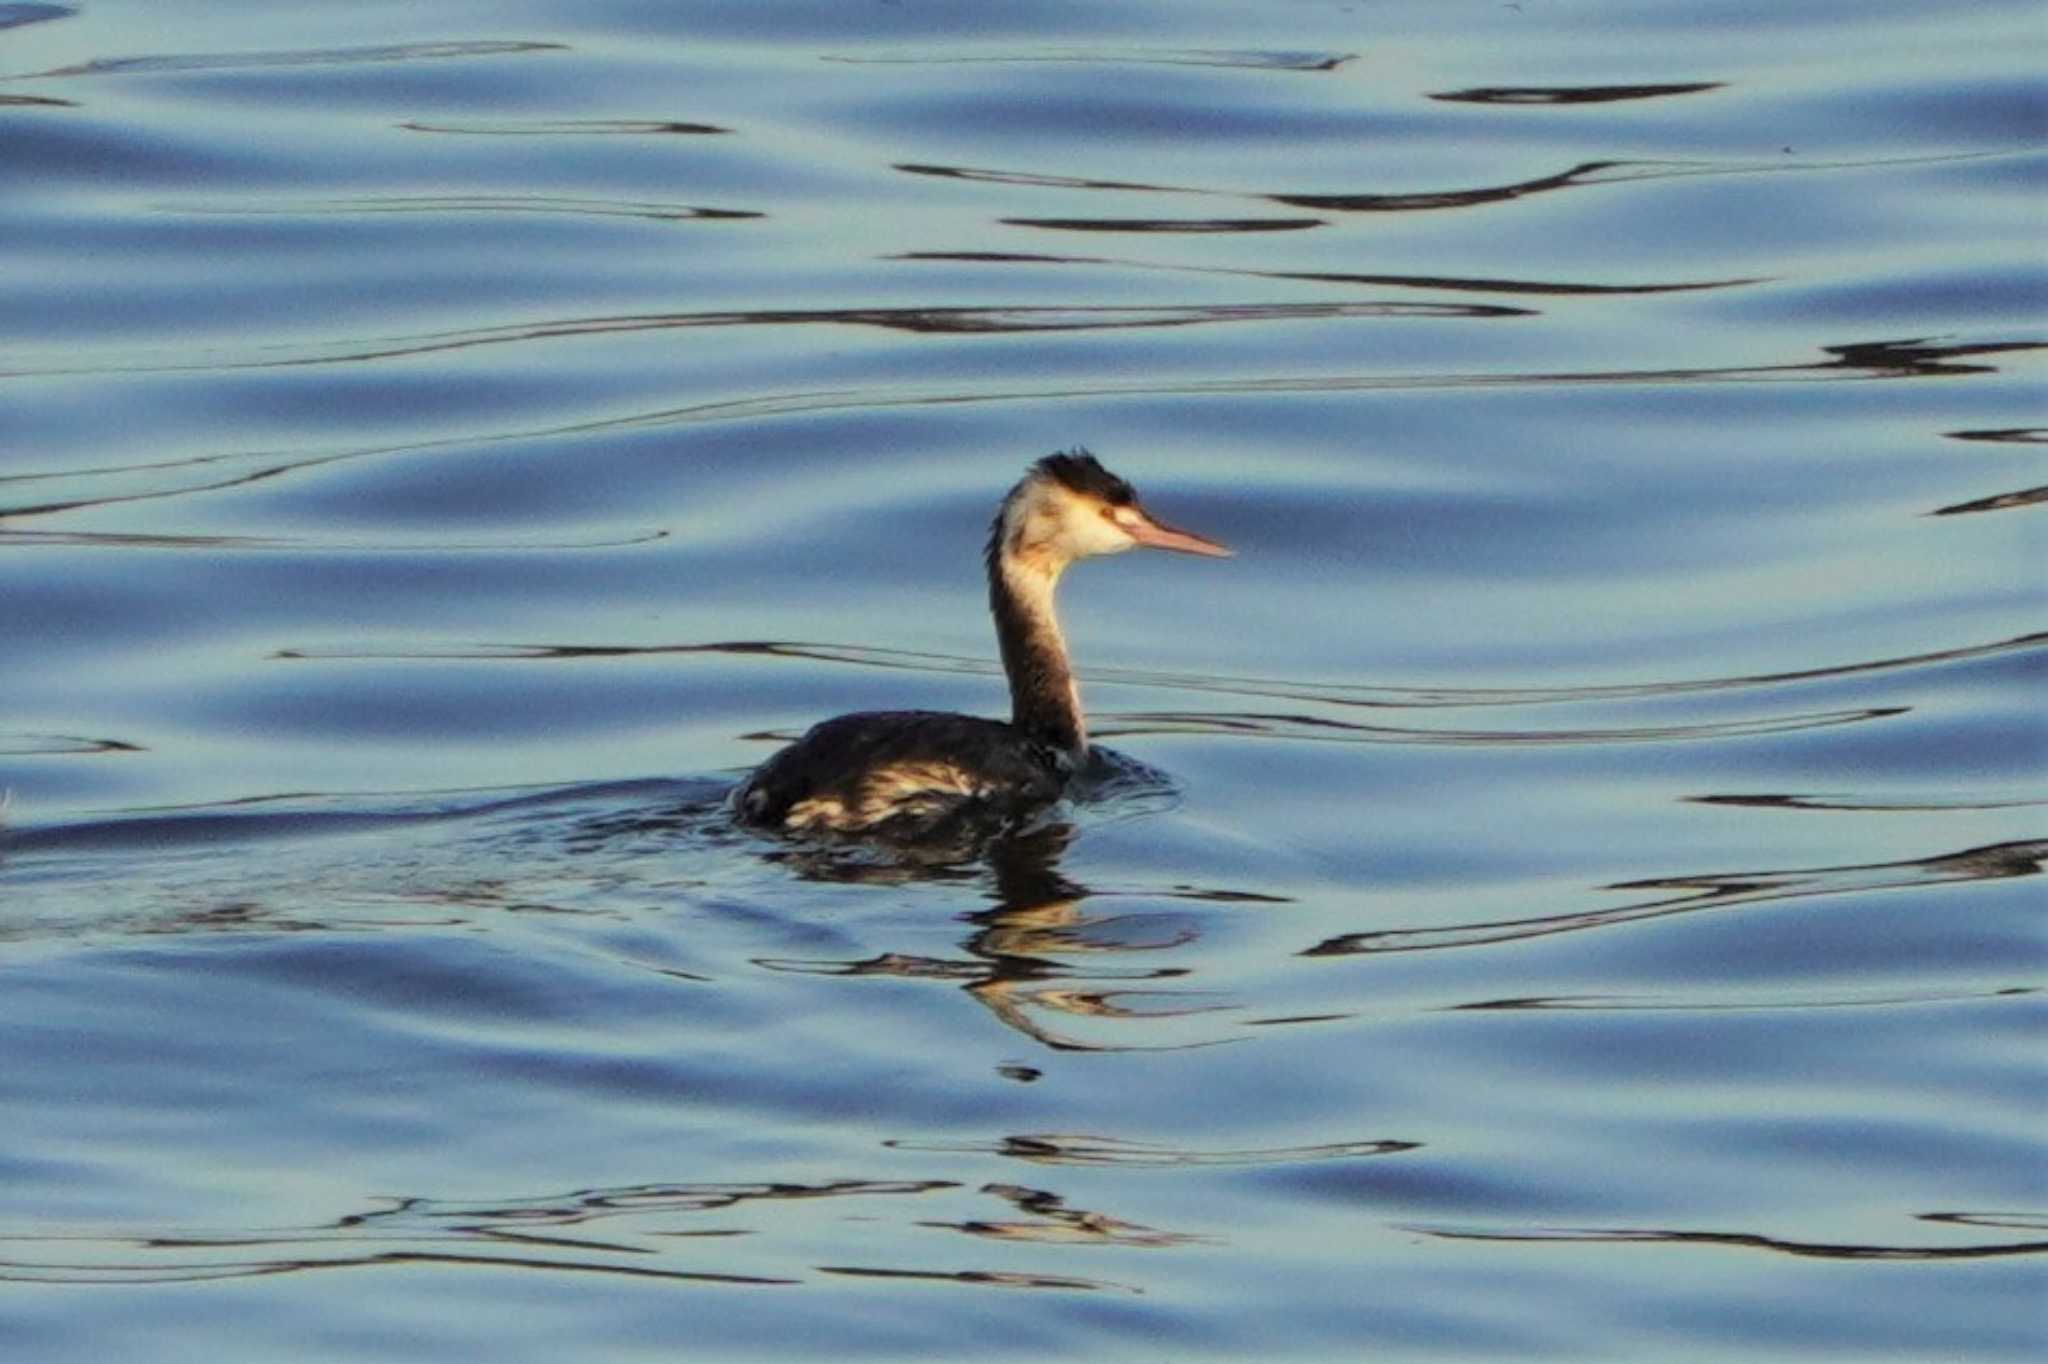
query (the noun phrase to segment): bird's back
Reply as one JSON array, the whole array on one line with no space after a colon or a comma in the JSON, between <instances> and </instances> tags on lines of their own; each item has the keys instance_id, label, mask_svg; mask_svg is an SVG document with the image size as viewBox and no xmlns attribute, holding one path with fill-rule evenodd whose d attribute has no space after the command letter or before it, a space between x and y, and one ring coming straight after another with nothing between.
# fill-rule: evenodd
<instances>
[{"instance_id":1,"label":"bird's back","mask_svg":"<svg viewBox=\"0 0 2048 1364\"><path fill-rule=\"evenodd\" d=\"M735 811L749 825L803 832L855 832L913 837L965 820L1001 820L1019 816L1059 798L1065 776L1055 749L1031 740L1007 723L947 712L893 711L849 714L821 723L758 768L735 793Z\"/></svg>"}]
</instances>

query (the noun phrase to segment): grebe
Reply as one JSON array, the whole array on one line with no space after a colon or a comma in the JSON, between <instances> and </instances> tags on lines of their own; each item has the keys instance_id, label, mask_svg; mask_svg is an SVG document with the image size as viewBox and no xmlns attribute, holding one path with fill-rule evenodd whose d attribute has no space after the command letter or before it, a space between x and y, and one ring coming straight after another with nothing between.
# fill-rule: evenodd
<instances>
[{"instance_id":1,"label":"grebe","mask_svg":"<svg viewBox=\"0 0 2048 1364\"><path fill-rule=\"evenodd\" d=\"M1039 459L1005 497L991 527L986 556L990 605L1013 703L1010 722L932 711L861 712L824 721L758 767L733 794L735 813L747 824L805 834L832 833L916 839L944 830L1010 821L1052 802L1088 758L1087 736L1076 684L1054 608L1054 591L1063 571L1076 560L1146 546L1208 556L1229 556L1231 551L1209 539L1159 523L1141 506L1132 487L1081 448Z\"/></svg>"}]
</instances>

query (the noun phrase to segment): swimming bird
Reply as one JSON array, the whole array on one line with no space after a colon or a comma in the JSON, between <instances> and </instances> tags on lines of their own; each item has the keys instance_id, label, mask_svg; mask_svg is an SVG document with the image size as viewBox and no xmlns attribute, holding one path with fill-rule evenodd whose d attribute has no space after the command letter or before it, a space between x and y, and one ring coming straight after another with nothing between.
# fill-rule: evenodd
<instances>
[{"instance_id":1,"label":"swimming bird","mask_svg":"<svg viewBox=\"0 0 2048 1364\"><path fill-rule=\"evenodd\" d=\"M1089 757L1086 724L1054 602L1056 584L1073 561L1145 546L1207 556L1229 557L1231 551L1210 539L1161 523L1142 506L1134 489L1082 448L1038 459L1003 499L991 527L985 555L989 601L1013 705L1009 722L952 713L914 710L853 713L822 722L762 764L733 793L734 810L743 824L795 833L919 840L964 829L1003 827L1055 802Z\"/></svg>"}]
</instances>

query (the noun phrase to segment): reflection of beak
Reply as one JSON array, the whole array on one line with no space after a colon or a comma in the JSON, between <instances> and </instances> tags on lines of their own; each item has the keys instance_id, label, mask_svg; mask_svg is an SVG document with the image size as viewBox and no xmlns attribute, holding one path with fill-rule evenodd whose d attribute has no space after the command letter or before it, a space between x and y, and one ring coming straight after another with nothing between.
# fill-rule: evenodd
<instances>
[{"instance_id":1,"label":"reflection of beak","mask_svg":"<svg viewBox=\"0 0 2048 1364\"><path fill-rule=\"evenodd\" d=\"M1233 557L1233 551L1221 544L1190 532L1169 526L1156 520L1140 508L1135 519L1125 525L1126 530L1139 545L1211 557Z\"/></svg>"}]
</instances>

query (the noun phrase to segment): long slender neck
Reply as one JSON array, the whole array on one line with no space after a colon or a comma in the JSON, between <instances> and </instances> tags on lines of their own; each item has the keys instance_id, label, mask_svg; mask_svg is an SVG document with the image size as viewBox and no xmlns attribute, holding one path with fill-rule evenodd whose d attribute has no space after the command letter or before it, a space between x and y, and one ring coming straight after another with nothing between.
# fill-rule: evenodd
<instances>
[{"instance_id":1,"label":"long slender neck","mask_svg":"<svg viewBox=\"0 0 2048 1364\"><path fill-rule=\"evenodd\" d=\"M1070 662L1054 610L1054 593L1059 570L1020 555L1001 540L1000 530L989 555L990 602L1013 705L1012 724L1029 737L1054 746L1079 762L1087 752L1086 730Z\"/></svg>"}]
</instances>

